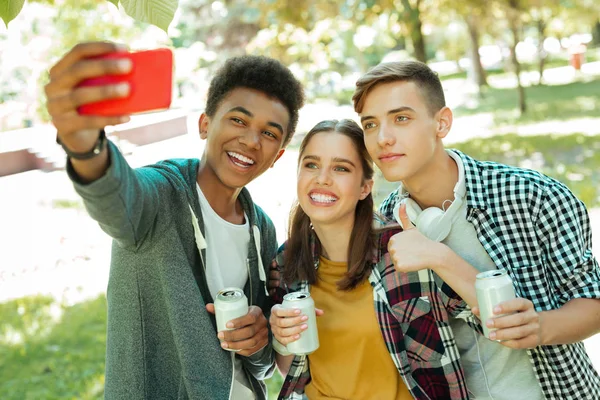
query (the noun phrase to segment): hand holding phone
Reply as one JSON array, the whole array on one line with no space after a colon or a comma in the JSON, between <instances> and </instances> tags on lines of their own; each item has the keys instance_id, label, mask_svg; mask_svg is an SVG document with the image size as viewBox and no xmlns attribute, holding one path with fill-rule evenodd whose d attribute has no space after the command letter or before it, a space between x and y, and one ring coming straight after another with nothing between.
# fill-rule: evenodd
<instances>
[{"instance_id":1,"label":"hand holding phone","mask_svg":"<svg viewBox=\"0 0 600 400\"><path fill-rule=\"evenodd\" d=\"M76 87L83 87L107 85L113 85L124 82L128 84L130 88L128 97L116 98L82 105L78 107L78 112L83 115L112 116L118 116L169 108L172 98L173 56L171 50L164 48L151 50L135 52L114 52L97 57L97 59L113 59L128 58L132 63L132 68L129 73L122 75L108 75L84 80Z\"/></svg>"},{"instance_id":2,"label":"hand holding phone","mask_svg":"<svg viewBox=\"0 0 600 400\"><path fill-rule=\"evenodd\" d=\"M83 115L77 112L80 106L109 99L123 98L129 96L129 84L121 85L110 85L77 87L83 80L111 75L129 74L133 66L131 60L103 59L99 58L115 52L123 53L127 52L127 48L120 44L108 42L84 42L76 45L53 65L48 72L49 81L44 87L47 100L46 107L57 132L57 139L71 151L80 153L88 151L97 143L101 129L112 125L116 125L129 121L129 116L125 114L113 116L91 115Z\"/></svg>"}]
</instances>

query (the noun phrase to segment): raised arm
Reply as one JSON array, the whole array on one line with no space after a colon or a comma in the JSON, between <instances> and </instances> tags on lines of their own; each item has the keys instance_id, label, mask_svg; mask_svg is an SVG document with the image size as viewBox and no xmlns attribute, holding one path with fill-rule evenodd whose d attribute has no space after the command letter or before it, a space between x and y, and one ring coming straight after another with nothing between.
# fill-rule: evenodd
<instances>
[{"instance_id":1,"label":"raised arm","mask_svg":"<svg viewBox=\"0 0 600 400\"><path fill-rule=\"evenodd\" d=\"M57 130L57 138L67 151L81 155L90 153L95 147L100 137L100 133L106 126L120 124L129 120L128 116L116 116L112 117L79 115L77 108L82 105L112 98L124 97L129 94L129 86L125 83L92 87L76 87L80 82L86 79L107 75L124 74L129 72L132 67L130 60L101 60L92 58L109 53L126 50L121 45L105 42L92 42L78 44L54 65L49 72L50 82L44 87L47 98L47 109ZM71 163L74 171L83 183L91 182L103 176L109 165L108 149L104 146L97 154L91 153L89 159L78 159L71 157Z\"/></svg>"},{"instance_id":2,"label":"raised arm","mask_svg":"<svg viewBox=\"0 0 600 400\"><path fill-rule=\"evenodd\" d=\"M155 180L159 173L149 169L137 171L132 170L116 147L101 135L104 127L128 121L128 116L111 117L83 115L78 114L78 106L112 98L123 97L130 92L127 84L97 86L93 87L76 87L82 80L106 75L127 73L132 68L130 60L110 60L93 58L107 53L125 50L121 45L104 42L92 42L77 45L53 66L50 71L50 81L45 87L48 111L57 130L57 138L69 156L67 166L67 170L76 190L83 199L89 214L99 222L104 231L117 240L121 245L137 247L152 225L159 206L158 195Z\"/></svg>"}]
</instances>

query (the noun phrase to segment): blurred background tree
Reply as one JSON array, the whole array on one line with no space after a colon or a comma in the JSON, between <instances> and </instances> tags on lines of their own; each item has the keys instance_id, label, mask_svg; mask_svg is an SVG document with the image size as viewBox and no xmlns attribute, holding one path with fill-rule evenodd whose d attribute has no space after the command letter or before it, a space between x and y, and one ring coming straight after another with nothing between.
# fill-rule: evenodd
<instances>
[{"instance_id":1,"label":"blurred background tree","mask_svg":"<svg viewBox=\"0 0 600 400\"><path fill-rule=\"evenodd\" d=\"M173 18L178 6L178 0L106 0L117 7L121 6L126 13L135 19L153 24L167 32L167 30ZM0 4L0 18L2 18L6 26L19 15L25 4L25 0L3 0ZM55 4L60 7L64 4L64 0L30 0L29 3L41 2L54 5ZM95 2L100 5L100 0Z\"/></svg>"},{"instance_id":2,"label":"blurred background tree","mask_svg":"<svg viewBox=\"0 0 600 400\"><path fill-rule=\"evenodd\" d=\"M35 57L39 60L56 60L83 39L91 41L104 40L126 43L134 48L146 28L145 24L123 15L109 1L87 0L32 0L31 3L48 6L37 9L35 13L36 17L32 18L30 28L23 31L21 42L29 48L36 47ZM38 89L37 113L41 120L48 121L49 117L44 104L43 87L47 80L47 64L37 63L35 68L30 71L29 77L37 77ZM33 8L33 4L27 5Z\"/></svg>"},{"instance_id":3,"label":"blurred background tree","mask_svg":"<svg viewBox=\"0 0 600 400\"><path fill-rule=\"evenodd\" d=\"M243 0L120 0L31 0L24 7L30 16L39 12L35 5L45 5L45 13L32 21L32 29L22 32L22 43L46 41L38 55L41 60L52 60L80 41L102 39L133 43L153 29L144 21L152 20L169 33L161 37L157 29L145 43L149 47L158 42L174 47L189 66L186 70L195 80L187 82L185 75L177 78L181 90L203 92L202 83L225 58L250 52L274 57L289 65L306 85L309 100L334 97L340 104L348 104L355 78L379 62L411 58L428 63L441 74L465 73L479 96L488 84L487 74L510 69L515 73L518 111L524 115L527 109L526 89L520 73L536 64L537 84L543 84L544 70L561 52L566 53L572 35L588 31L597 42L600 31L600 3L592 0L468 0L460 2L445 0L311 0L307 1ZM13 101L26 76L39 74L28 61L19 72L3 70L0 82L0 98ZM17 14L20 2L16 1L0 13L6 20ZM37 107L40 120L47 120L42 107ZM549 43L558 43L558 47L549 48ZM125 11L136 18L125 17ZM568 56L561 55L566 65ZM531 58L534 46L536 59Z\"/></svg>"}]
</instances>

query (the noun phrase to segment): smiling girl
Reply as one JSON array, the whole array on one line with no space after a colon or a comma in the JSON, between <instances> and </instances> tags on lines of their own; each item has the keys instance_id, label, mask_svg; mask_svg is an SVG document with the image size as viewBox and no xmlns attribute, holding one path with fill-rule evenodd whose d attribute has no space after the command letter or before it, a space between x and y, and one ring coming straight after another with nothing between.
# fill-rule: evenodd
<instances>
[{"instance_id":1,"label":"smiling girl","mask_svg":"<svg viewBox=\"0 0 600 400\"><path fill-rule=\"evenodd\" d=\"M374 399L399 399L426 398L432 393L442 398L455 388L460 376L448 377L435 371L443 357L436 353L440 338L428 302L410 297L410 291L404 291L410 281L417 281L418 277L409 274L397 275L387 250L387 241L399 229L397 225L384 226L383 222L373 211L372 184L373 164L365 147L361 128L352 120L331 120L318 123L305 137L300 148L297 182L298 205L291 212L289 239L280 249L273 266L281 271L283 278L273 296L279 304L286 292L309 291L317 309L320 348L308 356L286 355L285 345L299 339L301 332L307 329L307 317L292 309L284 309L279 305L273 306L270 321L278 352L277 361L280 372L287 374L279 399L286 399ZM456 306L462 302L453 292L442 301L449 306ZM424 383L422 374L427 375L427 394L421 387ZM419 361L412 364L408 358Z\"/></svg>"}]
</instances>

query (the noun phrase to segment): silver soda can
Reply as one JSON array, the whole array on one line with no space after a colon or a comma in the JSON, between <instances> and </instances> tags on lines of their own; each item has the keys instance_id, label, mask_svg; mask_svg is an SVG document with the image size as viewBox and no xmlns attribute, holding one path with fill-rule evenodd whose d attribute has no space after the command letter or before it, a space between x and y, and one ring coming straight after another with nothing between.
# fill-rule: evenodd
<instances>
[{"instance_id":1,"label":"silver soda can","mask_svg":"<svg viewBox=\"0 0 600 400\"><path fill-rule=\"evenodd\" d=\"M308 292L296 292L285 295L282 305L283 309L300 309L301 313L300 315L306 315L309 319L301 324L307 324L307 329L300 334L300 338L298 340L288 344L287 347L288 351L296 355L306 355L310 354L319 348L319 342L316 317L314 301L313 300Z\"/></svg>"},{"instance_id":2,"label":"silver soda can","mask_svg":"<svg viewBox=\"0 0 600 400\"><path fill-rule=\"evenodd\" d=\"M233 330L226 327L227 322L245 315L248 313L248 301L242 289L230 287L219 291L215 299L214 304L216 317L217 331Z\"/></svg>"},{"instance_id":3,"label":"silver soda can","mask_svg":"<svg viewBox=\"0 0 600 400\"><path fill-rule=\"evenodd\" d=\"M496 329L491 329L486 326L486 321L491 318L500 316L502 315L494 315L493 310L499 303L516 298L513 284L505 269L500 269L484 272L477 274L475 286L478 305L480 312L480 318L483 328L484 336L488 338L491 331Z\"/></svg>"}]
</instances>

